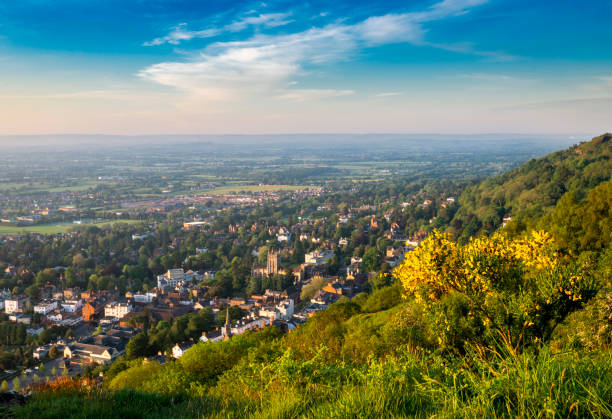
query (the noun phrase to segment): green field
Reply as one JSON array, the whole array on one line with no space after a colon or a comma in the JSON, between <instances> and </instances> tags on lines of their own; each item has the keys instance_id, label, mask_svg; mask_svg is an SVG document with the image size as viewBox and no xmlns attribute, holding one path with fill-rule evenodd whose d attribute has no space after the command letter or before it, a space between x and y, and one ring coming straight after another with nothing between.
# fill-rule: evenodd
<instances>
[{"instance_id":1,"label":"green field","mask_svg":"<svg viewBox=\"0 0 612 419\"><path fill-rule=\"evenodd\" d=\"M91 223L75 224L71 222L25 226L16 226L4 224L0 224L0 235L15 235L28 233L49 234L54 234L65 233L75 228L94 225L99 226L106 226L119 223L135 224L141 222L140 220L118 220L114 221L105 221L97 223Z\"/></svg>"},{"instance_id":2,"label":"green field","mask_svg":"<svg viewBox=\"0 0 612 419\"><path fill-rule=\"evenodd\" d=\"M99 182L89 180L81 182L82 183L60 186L50 184L52 183L38 182L8 182L0 183L0 192L13 191L18 194L35 193L49 193L69 191L74 192L84 191L88 189L96 186Z\"/></svg>"}]
</instances>

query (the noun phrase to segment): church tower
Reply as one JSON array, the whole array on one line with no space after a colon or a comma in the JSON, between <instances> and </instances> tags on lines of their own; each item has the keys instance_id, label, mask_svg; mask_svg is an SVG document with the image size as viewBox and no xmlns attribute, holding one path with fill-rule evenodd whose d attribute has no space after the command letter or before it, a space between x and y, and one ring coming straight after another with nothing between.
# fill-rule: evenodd
<instances>
[{"instance_id":1,"label":"church tower","mask_svg":"<svg viewBox=\"0 0 612 419\"><path fill-rule=\"evenodd\" d=\"M223 328L222 329L222 333L223 341L229 340L232 336L230 324L229 307L227 307L226 310L226 315L225 324Z\"/></svg>"},{"instance_id":2,"label":"church tower","mask_svg":"<svg viewBox=\"0 0 612 419\"><path fill-rule=\"evenodd\" d=\"M280 252L278 251L270 250L268 251L267 260L267 271L266 271L268 276L272 276L278 274L280 265Z\"/></svg>"}]
</instances>

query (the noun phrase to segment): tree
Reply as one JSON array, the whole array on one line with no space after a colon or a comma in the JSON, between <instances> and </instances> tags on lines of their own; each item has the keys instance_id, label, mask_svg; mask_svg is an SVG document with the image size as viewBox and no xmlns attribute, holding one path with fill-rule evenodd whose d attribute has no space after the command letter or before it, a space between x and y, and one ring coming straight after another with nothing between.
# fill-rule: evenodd
<instances>
[{"instance_id":1,"label":"tree","mask_svg":"<svg viewBox=\"0 0 612 419\"><path fill-rule=\"evenodd\" d=\"M52 346L49 351L49 358L54 359L58 357L59 355L59 351L56 346Z\"/></svg>"},{"instance_id":2,"label":"tree","mask_svg":"<svg viewBox=\"0 0 612 419\"><path fill-rule=\"evenodd\" d=\"M39 368L39 372L43 374L47 371L46 370L44 363L41 363L40 367Z\"/></svg>"},{"instance_id":3,"label":"tree","mask_svg":"<svg viewBox=\"0 0 612 419\"><path fill-rule=\"evenodd\" d=\"M21 389L21 383L18 377L15 377L13 380L13 390L19 392Z\"/></svg>"},{"instance_id":4,"label":"tree","mask_svg":"<svg viewBox=\"0 0 612 419\"><path fill-rule=\"evenodd\" d=\"M57 370L54 366L51 371L51 375L53 376L57 376Z\"/></svg>"},{"instance_id":5,"label":"tree","mask_svg":"<svg viewBox=\"0 0 612 419\"><path fill-rule=\"evenodd\" d=\"M7 381L5 380L3 380L1 385L0 386L0 390L3 392L7 392L9 389L9 385Z\"/></svg>"},{"instance_id":6,"label":"tree","mask_svg":"<svg viewBox=\"0 0 612 419\"><path fill-rule=\"evenodd\" d=\"M379 265L380 257L379 253L375 247L372 247L364 253L362 261L365 272L371 272L376 271Z\"/></svg>"},{"instance_id":7,"label":"tree","mask_svg":"<svg viewBox=\"0 0 612 419\"><path fill-rule=\"evenodd\" d=\"M25 294L29 296L30 298L35 299L39 296L39 289L37 285L34 284L29 286L25 289Z\"/></svg>"},{"instance_id":8,"label":"tree","mask_svg":"<svg viewBox=\"0 0 612 419\"><path fill-rule=\"evenodd\" d=\"M324 287L329 281L323 277L314 277L310 283L303 286L300 296L301 300L310 300L318 290Z\"/></svg>"},{"instance_id":9,"label":"tree","mask_svg":"<svg viewBox=\"0 0 612 419\"><path fill-rule=\"evenodd\" d=\"M126 346L126 357L130 359L146 356L148 353L148 336L143 332L139 333L131 339Z\"/></svg>"}]
</instances>

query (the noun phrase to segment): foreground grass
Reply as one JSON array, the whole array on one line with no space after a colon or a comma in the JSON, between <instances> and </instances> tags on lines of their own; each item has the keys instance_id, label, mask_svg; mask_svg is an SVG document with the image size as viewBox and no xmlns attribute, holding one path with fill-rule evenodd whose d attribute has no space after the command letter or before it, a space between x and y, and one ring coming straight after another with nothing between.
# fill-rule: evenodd
<instances>
[{"instance_id":1,"label":"foreground grass","mask_svg":"<svg viewBox=\"0 0 612 419\"><path fill-rule=\"evenodd\" d=\"M171 395L149 394L130 390L36 394L25 406L6 409L0 413L7 417L67 418L127 418L134 417L163 418L186 417L322 418L442 417L447 418L504 417L612 417L612 352L600 352L581 356L576 353L554 355L544 349L539 355L519 355L494 353L451 360L438 356L423 357L408 355L401 359L371 360L363 364L328 363L318 360L299 361L286 354L272 363L241 365L214 384L203 394L192 385L180 394Z\"/></svg>"}]
</instances>

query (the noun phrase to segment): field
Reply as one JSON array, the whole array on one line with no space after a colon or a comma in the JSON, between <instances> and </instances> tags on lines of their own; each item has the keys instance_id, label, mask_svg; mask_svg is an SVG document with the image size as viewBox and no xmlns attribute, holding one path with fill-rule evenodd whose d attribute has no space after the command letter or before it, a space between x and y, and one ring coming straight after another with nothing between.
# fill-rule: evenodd
<instances>
[{"instance_id":1,"label":"field","mask_svg":"<svg viewBox=\"0 0 612 419\"><path fill-rule=\"evenodd\" d=\"M103 226L121 223L128 223L132 224L139 223L141 220L116 220L114 221L109 221L95 222L79 224L75 224L71 222L67 222L50 224L46 224L27 226L16 226L4 224L0 224L0 235L12 235L28 233L49 234L54 234L65 233L73 229L80 227L94 225L99 226Z\"/></svg>"}]
</instances>

